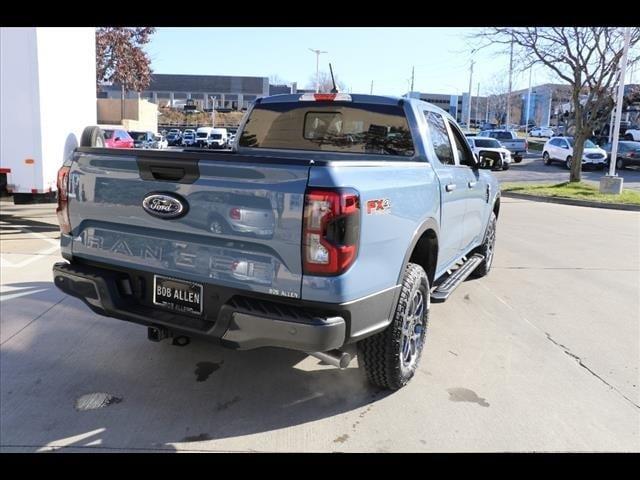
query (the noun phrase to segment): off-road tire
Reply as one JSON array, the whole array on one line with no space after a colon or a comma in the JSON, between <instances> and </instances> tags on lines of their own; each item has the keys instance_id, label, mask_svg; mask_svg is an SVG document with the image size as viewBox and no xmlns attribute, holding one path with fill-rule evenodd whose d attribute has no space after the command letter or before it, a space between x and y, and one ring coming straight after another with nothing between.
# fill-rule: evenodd
<instances>
[{"instance_id":1,"label":"off-road tire","mask_svg":"<svg viewBox=\"0 0 640 480\"><path fill-rule=\"evenodd\" d=\"M383 331L365 339L358 343L359 363L371 384L382 388L392 390L398 390L408 383L414 375L419 363L428 326L428 318L430 301L429 297L430 291L428 278L424 270L420 265L409 263L406 268L399 298L391 324ZM403 339L403 327L406 315L418 290L423 294L422 325L419 346L416 350L415 359L412 365L404 369L401 354Z\"/></svg>"},{"instance_id":2,"label":"off-road tire","mask_svg":"<svg viewBox=\"0 0 640 480\"><path fill-rule=\"evenodd\" d=\"M104 134L101 128L97 126L87 126L83 131L80 142L80 147L93 147L104 148L106 145Z\"/></svg>"},{"instance_id":3,"label":"off-road tire","mask_svg":"<svg viewBox=\"0 0 640 480\"><path fill-rule=\"evenodd\" d=\"M494 211L492 212L482 245L476 249L474 253L481 253L485 258L470 275L471 278L480 278L486 276L490 271L493 262L495 245L495 239L497 222L497 218Z\"/></svg>"}]
</instances>

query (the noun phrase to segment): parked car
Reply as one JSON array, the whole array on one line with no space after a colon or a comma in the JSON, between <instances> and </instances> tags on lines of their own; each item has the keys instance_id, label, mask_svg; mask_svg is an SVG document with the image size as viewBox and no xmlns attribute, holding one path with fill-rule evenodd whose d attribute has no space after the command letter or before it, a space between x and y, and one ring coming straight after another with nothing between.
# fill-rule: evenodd
<instances>
[{"instance_id":1,"label":"parked car","mask_svg":"<svg viewBox=\"0 0 640 480\"><path fill-rule=\"evenodd\" d=\"M339 93L331 96L309 93L264 97L250 107L232 152L189 152L140 150L104 153L84 143L64 163L58 174L61 189L68 185L67 195L58 196L62 255L67 261L53 265L54 284L65 293L79 298L96 313L147 326L147 337L154 342L171 338L182 346L192 337L214 340L230 348L249 349L270 346L306 352L332 365L345 369L355 353L370 382L384 389L399 390L414 376L424 349L431 302L445 302L466 278L487 276L492 265L500 203L500 186L490 172L482 170L455 119L442 109L417 99ZM230 228L209 222L208 212L220 212Z\"/></svg>"},{"instance_id":2,"label":"parked car","mask_svg":"<svg viewBox=\"0 0 640 480\"><path fill-rule=\"evenodd\" d=\"M208 144L209 148L216 149L226 148L228 145L228 136L226 128L216 128L211 130L208 139Z\"/></svg>"},{"instance_id":3,"label":"parked car","mask_svg":"<svg viewBox=\"0 0 640 480\"><path fill-rule=\"evenodd\" d=\"M616 163L616 168L620 170L624 169L628 166L633 165L640 166L640 142L632 141L618 141L618 147ZM611 162L611 156L612 144L608 142L602 145L602 149L607 153L607 161Z\"/></svg>"},{"instance_id":4,"label":"parked car","mask_svg":"<svg viewBox=\"0 0 640 480\"><path fill-rule=\"evenodd\" d=\"M551 137L545 144L543 148L543 161L545 165L550 165L554 162L560 162L564 164L567 169L571 169L571 164L573 160L573 155L574 137ZM581 161L583 167L588 166L598 167L604 169L607 164L607 153L590 140L586 140Z\"/></svg>"},{"instance_id":5,"label":"parked car","mask_svg":"<svg viewBox=\"0 0 640 480\"><path fill-rule=\"evenodd\" d=\"M528 149L528 144L526 140L518 137L516 132L512 130L496 129L491 130L485 130L478 133L478 136L485 137L490 137L498 140L503 146L509 150L515 163L519 163L522 161L523 155L527 153Z\"/></svg>"},{"instance_id":6,"label":"parked car","mask_svg":"<svg viewBox=\"0 0 640 480\"><path fill-rule=\"evenodd\" d=\"M532 137L550 137L554 136L554 133L552 129L548 127L537 127L530 130L529 135Z\"/></svg>"},{"instance_id":7,"label":"parked car","mask_svg":"<svg viewBox=\"0 0 640 480\"><path fill-rule=\"evenodd\" d=\"M134 142L133 138L129 135L127 131L123 129L102 129L105 141L105 145L109 148L117 148L121 149L128 148L134 148Z\"/></svg>"},{"instance_id":8,"label":"parked car","mask_svg":"<svg viewBox=\"0 0 640 480\"><path fill-rule=\"evenodd\" d=\"M214 130L213 127L199 127L196 132L196 142L195 142L197 146L202 148L209 147L209 137L212 131Z\"/></svg>"},{"instance_id":9,"label":"parked car","mask_svg":"<svg viewBox=\"0 0 640 480\"><path fill-rule=\"evenodd\" d=\"M185 130L185 133L183 134L182 141L182 146L187 146L185 147L194 146L196 143L196 136L195 132Z\"/></svg>"},{"instance_id":10,"label":"parked car","mask_svg":"<svg viewBox=\"0 0 640 480\"><path fill-rule=\"evenodd\" d=\"M167 135L167 141L169 146L173 146L182 145L182 132L178 129L171 129Z\"/></svg>"},{"instance_id":11,"label":"parked car","mask_svg":"<svg viewBox=\"0 0 640 480\"><path fill-rule=\"evenodd\" d=\"M635 125L632 125L624 131L624 136L623 138L628 141L636 141L636 142L640 141L640 127L639 127Z\"/></svg>"},{"instance_id":12,"label":"parked car","mask_svg":"<svg viewBox=\"0 0 640 480\"><path fill-rule=\"evenodd\" d=\"M512 161L511 154L509 150L503 147L499 141L491 137L467 136L467 140L472 149L473 153L477 156L481 164L485 165L485 162L491 162L485 166L494 170L508 170Z\"/></svg>"},{"instance_id":13,"label":"parked car","mask_svg":"<svg viewBox=\"0 0 640 480\"><path fill-rule=\"evenodd\" d=\"M155 133L148 131L144 132L138 131L131 131L128 132L134 141L134 148L153 148L155 140Z\"/></svg>"},{"instance_id":14,"label":"parked car","mask_svg":"<svg viewBox=\"0 0 640 480\"><path fill-rule=\"evenodd\" d=\"M168 148L168 142L165 136L163 135L156 134L155 136L154 134L154 141L152 145L152 148L157 149L164 149Z\"/></svg>"},{"instance_id":15,"label":"parked car","mask_svg":"<svg viewBox=\"0 0 640 480\"><path fill-rule=\"evenodd\" d=\"M196 192L189 196L189 202L194 211L189 217L188 222L217 234L234 234L249 237L272 238L275 230L275 216L270 199L265 196L230 193Z\"/></svg>"}]
</instances>

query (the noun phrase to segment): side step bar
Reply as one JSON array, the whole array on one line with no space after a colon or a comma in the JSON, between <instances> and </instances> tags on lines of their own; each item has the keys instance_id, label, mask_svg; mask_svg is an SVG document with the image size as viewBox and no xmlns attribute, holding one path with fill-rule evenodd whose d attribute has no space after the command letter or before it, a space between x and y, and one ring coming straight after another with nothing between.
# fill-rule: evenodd
<instances>
[{"instance_id":1,"label":"side step bar","mask_svg":"<svg viewBox=\"0 0 640 480\"><path fill-rule=\"evenodd\" d=\"M480 254L475 254L470 257L459 267L455 270L441 283L432 290L431 295L431 301L434 303L441 303L448 299L448 298L453 292L479 265L484 260L484 256Z\"/></svg>"}]
</instances>

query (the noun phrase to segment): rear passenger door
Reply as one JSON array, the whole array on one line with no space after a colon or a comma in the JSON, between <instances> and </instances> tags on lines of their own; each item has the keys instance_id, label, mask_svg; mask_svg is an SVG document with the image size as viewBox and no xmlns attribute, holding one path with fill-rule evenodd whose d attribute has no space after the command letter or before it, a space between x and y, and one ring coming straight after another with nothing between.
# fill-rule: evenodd
<instances>
[{"instance_id":1,"label":"rear passenger door","mask_svg":"<svg viewBox=\"0 0 640 480\"><path fill-rule=\"evenodd\" d=\"M444 119L439 113L431 111L424 111L427 127L427 132L433 151L429 158L440 181L441 191L441 215L440 222L438 263L437 270L447 267L459 257L463 235L467 193L466 188L467 176L466 172L457 167L455 154L448 128Z\"/></svg>"},{"instance_id":2,"label":"rear passenger door","mask_svg":"<svg viewBox=\"0 0 640 480\"><path fill-rule=\"evenodd\" d=\"M465 253L471 248L479 243L484 233L484 220L487 208L487 184L475 166L475 161L473 153L459 128L452 122L447 119L447 124L451 137L451 143L455 146L454 151L456 158L456 167L459 171L460 177L465 179L459 187L466 192L466 208L464 218L464 225L462 234L461 251Z\"/></svg>"}]
</instances>

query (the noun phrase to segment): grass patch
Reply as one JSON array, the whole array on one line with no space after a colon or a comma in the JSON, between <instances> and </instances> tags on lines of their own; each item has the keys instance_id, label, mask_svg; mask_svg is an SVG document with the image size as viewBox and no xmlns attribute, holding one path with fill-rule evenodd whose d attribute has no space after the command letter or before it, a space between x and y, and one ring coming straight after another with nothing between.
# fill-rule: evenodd
<instances>
[{"instance_id":1,"label":"grass patch","mask_svg":"<svg viewBox=\"0 0 640 480\"><path fill-rule=\"evenodd\" d=\"M501 184L501 190L507 192L511 192L523 194L544 196L592 201L602 203L621 204L640 205L640 191L628 189L624 189L620 195L606 194L601 194L598 187L584 182L574 183L565 182L558 184L538 184L516 183L507 183Z\"/></svg>"}]
</instances>

